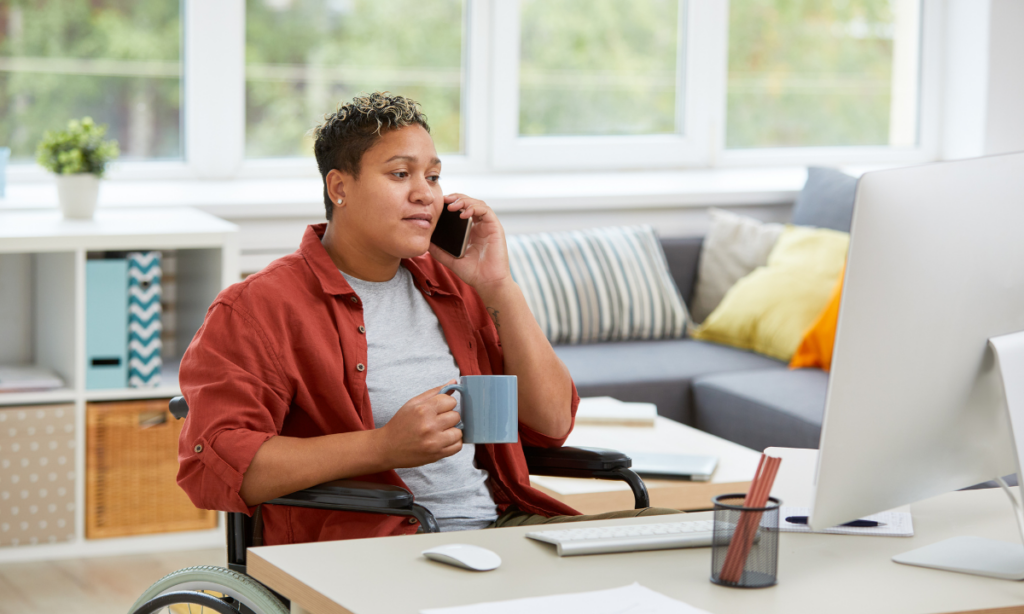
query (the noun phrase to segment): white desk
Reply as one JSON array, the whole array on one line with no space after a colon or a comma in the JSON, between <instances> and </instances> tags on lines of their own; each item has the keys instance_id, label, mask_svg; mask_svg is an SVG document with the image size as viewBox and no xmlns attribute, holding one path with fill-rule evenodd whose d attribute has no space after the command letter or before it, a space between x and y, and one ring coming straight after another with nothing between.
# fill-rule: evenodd
<instances>
[{"instance_id":1,"label":"white desk","mask_svg":"<svg viewBox=\"0 0 1024 614\"><path fill-rule=\"evenodd\" d=\"M559 558L552 547L523 537L530 527L330 542L249 549L248 573L314 614L353 612L357 614L416 612L420 609L609 588L639 582L649 588L717 614L740 613L916 614L962 612L999 608L998 614L1024 614L1024 584L900 565L892 562L890 556L955 535L969 534L1010 541L1018 539L1014 518L1005 494L998 490L953 492L912 506L916 537L903 538L783 533L780 537L779 585L759 590L730 589L709 583L710 548ZM469 572L423 559L419 552L431 546L452 542L472 543L492 549L504 559L501 567L491 572ZM808 454L787 455L780 476L775 494L796 503L808 492L800 476L809 475ZM623 521L598 521L595 525L652 522L648 517ZM694 519L710 518L709 512L691 514Z\"/></svg>"},{"instance_id":2,"label":"white desk","mask_svg":"<svg viewBox=\"0 0 1024 614\"><path fill-rule=\"evenodd\" d=\"M652 453L680 453L717 456L720 461L710 481L694 482L683 480L645 479L652 506L692 511L710 509L712 498L721 494L747 491L760 457L758 452L699 430L659 416L652 427L602 426L579 424L574 428L565 445L570 446L599 447L620 450L646 451ZM633 494L625 483L617 481L533 476L530 480L535 487L587 515L632 508L634 504Z\"/></svg>"}]
</instances>

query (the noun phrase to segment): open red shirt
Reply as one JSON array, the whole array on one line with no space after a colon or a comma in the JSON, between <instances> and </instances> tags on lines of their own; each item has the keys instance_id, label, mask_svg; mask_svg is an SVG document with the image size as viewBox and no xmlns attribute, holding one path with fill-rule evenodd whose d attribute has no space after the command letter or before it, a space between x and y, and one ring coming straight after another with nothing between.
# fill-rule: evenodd
<instances>
[{"instance_id":1,"label":"open red shirt","mask_svg":"<svg viewBox=\"0 0 1024 614\"><path fill-rule=\"evenodd\" d=\"M326 224L307 227L300 249L220 293L182 359L179 382L190 409L179 442L179 484L198 508L253 513L239 495L243 476L260 445L273 436L311 437L375 428L366 383L367 349L361 300L340 273L320 242ZM503 374L502 349L494 326L477 292L427 254L403 261L439 321L462 375ZM408 517L263 505L264 542L268 545L415 533L419 523ZM531 487L522 446L558 447L566 440L550 438L520 423L520 443L476 445L476 464L490 473L488 482L500 513L513 506L523 511L548 516L578 512ZM407 487L394 470L352 479ZM579 398L573 385L572 412L574 417Z\"/></svg>"}]
</instances>

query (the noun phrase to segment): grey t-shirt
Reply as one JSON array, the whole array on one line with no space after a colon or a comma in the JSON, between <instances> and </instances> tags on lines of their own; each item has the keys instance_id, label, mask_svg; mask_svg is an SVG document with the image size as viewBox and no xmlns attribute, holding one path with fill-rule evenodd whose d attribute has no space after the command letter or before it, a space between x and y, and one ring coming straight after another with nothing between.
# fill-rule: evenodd
<instances>
[{"instance_id":1,"label":"grey t-shirt","mask_svg":"<svg viewBox=\"0 0 1024 614\"><path fill-rule=\"evenodd\" d=\"M342 273L362 301L367 345L366 380L376 429L383 427L407 401L427 390L459 377L460 370L451 353L438 320L423 296L416 288L411 272L400 266L394 278L386 282L367 282ZM459 453L424 466L397 469L398 474L413 493L416 502L430 510L443 531L485 528L497 518L497 509L486 482L489 473L476 467L474 444L464 444Z\"/></svg>"}]
</instances>

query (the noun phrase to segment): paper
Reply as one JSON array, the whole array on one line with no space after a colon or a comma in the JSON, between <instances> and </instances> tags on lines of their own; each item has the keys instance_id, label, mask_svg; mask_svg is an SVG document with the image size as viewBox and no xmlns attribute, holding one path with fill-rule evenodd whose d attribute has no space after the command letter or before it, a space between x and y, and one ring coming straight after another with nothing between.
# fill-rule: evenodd
<instances>
[{"instance_id":1,"label":"paper","mask_svg":"<svg viewBox=\"0 0 1024 614\"><path fill-rule=\"evenodd\" d=\"M581 398L577 409L576 420L577 424L607 424L637 426L653 426L657 415L657 408L655 404L646 403L623 402L611 397L590 397Z\"/></svg>"},{"instance_id":2,"label":"paper","mask_svg":"<svg viewBox=\"0 0 1024 614\"><path fill-rule=\"evenodd\" d=\"M40 366L25 366L3 365L0 368L0 392L34 391L58 389L64 387L64 381L51 370Z\"/></svg>"},{"instance_id":3,"label":"paper","mask_svg":"<svg viewBox=\"0 0 1024 614\"><path fill-rule=\"evenodd\" d=\"M896 537L910 537L914 535L912 520L909 506L904 506L888 511L866 516L862 519L877 521L884 524L877 527L851 527L839 526L821 530L812 531L807 525L795 524L786 522L785 518L791 516L808 516L810 509L805 507L788 507L784 506L780 508L779 530L785 532L821 533L851 535L891 536Z\"/></svg>"},{"instance_id":4,"label":"paper","mask_svg":"<svg viewBox=\"0 0 1024 614\"><path fill-rule=\"evenodd\" d=\"M619 588L589 592L518 599L500 602L490 602L461 606L420 610L422 614L519 614L523 612L536 614L710 614L706 611L699 609L644 587L637 583Z\"/></svg>"}]
</instances>

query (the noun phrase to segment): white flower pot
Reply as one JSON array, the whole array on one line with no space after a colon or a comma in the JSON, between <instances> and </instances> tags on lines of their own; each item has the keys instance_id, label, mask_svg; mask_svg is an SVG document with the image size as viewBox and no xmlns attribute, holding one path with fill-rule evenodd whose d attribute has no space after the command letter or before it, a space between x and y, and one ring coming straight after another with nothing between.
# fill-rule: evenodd
<instances>
[{"instance_id":1,"label":"white flower pot","mask_svg":"<svg viewBox=\"0 0 1024 614\"><path fill-rule=\"evenodd\" d=\"M59 202L64 217L68 219L92 219L97 205L99 185L99 177L90 173L80 173L78 174L60 174L56 176Z\"/></svg>"}]
</instances>

